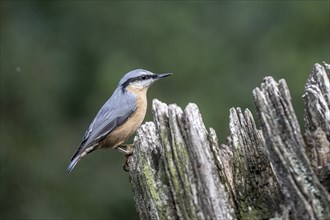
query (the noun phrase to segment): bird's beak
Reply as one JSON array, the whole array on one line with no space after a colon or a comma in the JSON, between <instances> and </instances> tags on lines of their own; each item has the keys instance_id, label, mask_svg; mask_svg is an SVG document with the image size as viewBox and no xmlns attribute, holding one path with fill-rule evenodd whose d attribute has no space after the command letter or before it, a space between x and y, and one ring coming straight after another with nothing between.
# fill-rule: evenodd
<instances>
[{"instance_id":1,"label":"bird's beak","mask_svg":"<svg viewBox=\"0 0 330 220\"><path fill-rule=\"evenodd\" d=\"M170 76L171 75L173 74L171 73L161 73L163 74L158 74L156 75L156 79L159 79Z\"/></svg>"}]
</instances>

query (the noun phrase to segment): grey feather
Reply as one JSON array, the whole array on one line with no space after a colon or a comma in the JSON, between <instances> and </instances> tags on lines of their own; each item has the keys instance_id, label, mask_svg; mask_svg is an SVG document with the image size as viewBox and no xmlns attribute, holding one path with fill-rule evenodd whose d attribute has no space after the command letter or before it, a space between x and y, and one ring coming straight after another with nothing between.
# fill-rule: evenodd
<instances>
[{"instance_id":1,"label":"grey feather","mask_svg":"<svg viewBox=\"0 0 330 220\"><path fill-rule=\"evenodd\" d=\"M83 139L83 142L86 141L85 145L87 145L94 140L98 140L106 135L116 127L122 124L134 113L136 109L136 105L135 103L136 97L132 94L123 91L118 87L114 92L114 93L106 103L102 107L99 111L87 130Z\"/></svg>"},{"instance_id":2,"label":"grey feather","mask_svg":"<svg viewBox=\"0 0 330 220\"><path fill-rule=\"evenodd\" d=\"M95 145L95 146L115 128L119 126L125 122L136 110L136 106L135 102L136 98L134 95L122 90L120 84L116 89L113 94L102 107L99 111L90 125L86 131L82 141L79 147L73 156L70 165L68 166L67 173L71 171L80 159L80 155L87 149ZM94 149L90 151L91 153Z\"/></svg>"}]
</instances>

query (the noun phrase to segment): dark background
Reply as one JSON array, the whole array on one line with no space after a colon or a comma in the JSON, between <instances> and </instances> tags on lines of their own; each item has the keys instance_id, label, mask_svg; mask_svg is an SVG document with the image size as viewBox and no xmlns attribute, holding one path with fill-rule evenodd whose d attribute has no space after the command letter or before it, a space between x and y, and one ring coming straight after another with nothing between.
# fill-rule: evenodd
<instances>
[{"instance_id":1,"label":"dark background","mask_svg":"<svg viewBox=\"0 0 330 220\"><path fill-rule=\"evenodd\" d=\"M88 125L99 109L112 93L123 75L132 69L143 68L157 73L174 72L173 76L158 82L149 90L148 100L157 98L167 103L176 103L182 107L191 101L199 105L206 126L215 128L221 143L225 143L225 137L229 134L228 123L229 108L237 106L253 110L252 90L260 84L265 76L271 75L277 80L285 78L290 88L294 106L301 124L303 115L302 93L305 82L314 62L329 61L329 1L273 1L267 2L257 1L185 2L145 1L141 2L71 1L1 1L1 210L1 219L61 220L70 219L137 219L128 174L122 170L123 156L114 150L97 151L83 159L69 176L64 174L65 170ZM146 120L152 120L149 106Z\"/></svg>"}]
</instances>

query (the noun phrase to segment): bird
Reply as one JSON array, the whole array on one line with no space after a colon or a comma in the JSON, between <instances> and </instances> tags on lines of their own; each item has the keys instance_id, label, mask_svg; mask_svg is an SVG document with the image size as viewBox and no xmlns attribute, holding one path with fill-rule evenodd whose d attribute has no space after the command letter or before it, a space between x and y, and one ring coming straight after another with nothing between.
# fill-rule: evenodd
<instances>
[{"instance_id":1,"label":"bird","mask_svg":"<svg viewBox=\"0 0 330 220\"><path fill-rule=\"evenodd\" d=\"M166 73L156 74L147 70L141 69L135 69L125 74L119 82L117 87L111 96L100 109L85 132L80 145L72 157L69 165L66 170L66 173L69 174L80 160L86 155L97 149L104 148L113 148L127 156L131 155L133 151L132 146L123 144L129 137L133 135L138 128L142 123L145 117L147 109L147 93L148 89L155 81L172 75L172 73Z\"/></svg>"}]
</instances>

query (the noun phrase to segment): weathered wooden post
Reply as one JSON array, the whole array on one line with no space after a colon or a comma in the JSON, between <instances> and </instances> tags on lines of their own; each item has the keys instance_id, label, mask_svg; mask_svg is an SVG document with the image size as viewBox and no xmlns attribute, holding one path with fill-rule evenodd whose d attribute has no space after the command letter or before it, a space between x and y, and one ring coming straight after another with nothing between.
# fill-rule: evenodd
<instances>
[{"instance_id":1,"label":"weathered wooden post","mask_svg":"<svg viewBox=\"0 0 330 220\"><path fill-rule=\"evenodd\" d=\"M129 159L130 177L137 209L141 219L263 219L280 217L284 219L330 219L330 199L329 195L330 161L330 66L325 63L316 64L306 84L304 97L305 105L305 119L306 133L304 142L292 105L289 91L284 80L276 82L270 77L266 77L260 88L256 88L253 92L256 108L261 126L261 130L257 129L252 115L247 108L243 113L240 108L230 108L230 135L226 144L219 144L214 130L205 128L200 112L195 104L190 104L183 110L175 105L167 105L157 100L153 101L154 122L148 122L141 126L135 138L135 152Z\"/></svg>"}]
</instances>

